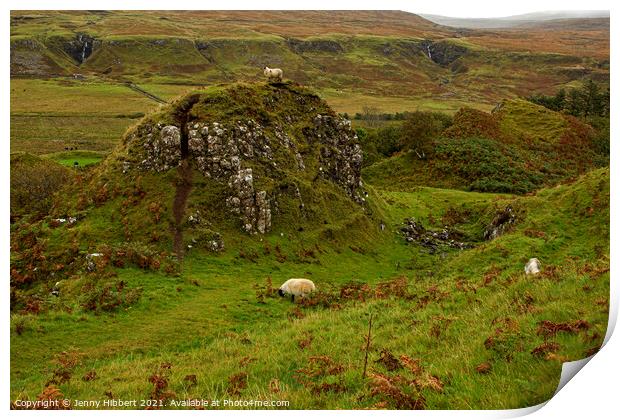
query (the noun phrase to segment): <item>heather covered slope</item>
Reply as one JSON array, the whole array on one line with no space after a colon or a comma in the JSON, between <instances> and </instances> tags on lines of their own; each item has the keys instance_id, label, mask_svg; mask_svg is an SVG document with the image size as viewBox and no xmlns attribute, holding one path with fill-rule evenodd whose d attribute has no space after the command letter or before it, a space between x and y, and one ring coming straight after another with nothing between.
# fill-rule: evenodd
<instances>
[{"instance_id":1,"label":"heather covered slope","mask_svg":"<svg viewBox=\"0 0 620 420\"><path fill-rule=\"evenodd\" d=\"M544 31L534 28L506 31L459 30L434 24L416 15L402 12L158 12L14 11L11 16L11 150L35 153L62 152L66 149L110 151L121 134L140 117L160 104L202 86L240 81L254 82L262 80L263 65L283 68L285 78L311 87L337 111L352 115L370 106L385 112L437 110L453 113L465 105L488 110L504 98L554 92L561 87L592 79L605 86L609 80L609 26L592 23L588 30L567 26Z\"/></svg>"},{"instance_id":2,"label":"heather covered slope","mask_svg":"<svg viewBox=\"0 0 620 420\"><path fill-rule=\"evenodd\" d=\"M137 83L198 84L237 80L256 80L265 64L286 68L286 77L322 89L347 89L390 96L429 93L460 98L467 93L475 93L489 101L507 95L569 82L575 78L569 69L582 68L582 74L596 75L602 80L608 78L608 47L609 28L603 25L585 33L570 28L546 33L544 45L536 39L536 30L525 30L520 33L497 33L481 31L463 31L434 24L416 15L402 12L200 12L60 12L20 12L12 13L12 75L16 77L37 75L41 77L78 74L124 80L129 79ZM567 52L560 47L578 42L585 37L597 40L586 48L575 48ZM517 42L531 41L525 52ZM495 90L485 90L485 85L493 80ZM485 45L495 40L506 42L498 46Z\"/></svg>"}]
</instances>

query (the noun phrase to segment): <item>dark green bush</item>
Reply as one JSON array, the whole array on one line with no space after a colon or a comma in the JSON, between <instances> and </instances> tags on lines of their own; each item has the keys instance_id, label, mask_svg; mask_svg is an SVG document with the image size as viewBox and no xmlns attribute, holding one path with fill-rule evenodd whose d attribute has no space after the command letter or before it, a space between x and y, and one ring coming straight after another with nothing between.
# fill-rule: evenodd
<instances>
[{"instance_id":1,"label":"dark green bush","mask_svg":"<svg viewBox=\"0 0 620 420\"><path fill-rule=\"evenodd\" d=\"M417 111L408 115L402 127L401 134L401 148L413 150L419 158L426 158L433 150L433 140L439 136L439 134L452 124L452 119L448 115L438 112Z\"/></svg>"},{"instance_id":2,"label":"dark green bush","mask_svg":"<svg viewBox=\"0 0 620 420\"><path fill-rule=\"evenodd\" d=\"M368 166L386 157L390 157L395 153L401 150L400 139L401 141L401 129L400 125L389 125L379 128L358 128L356 130L364 155L363 165Z\"/></svg>"},{"instance_id":3,"label":"dark green bush","mask_svg":"<svg viewBox=\"0 0 620 420\"><path fill-rule=\"evenodd\" d=\"M518 152L509 146L500 144L496 141L482 138L469 138L465 139L441 139L435 142L434 159L436 169L457 175L469 183L468 188L475 191L509 193L525 193L533 190L542 184L543 178L540 174L526 169L524 162Z\"/></svg>"}]
</instances>

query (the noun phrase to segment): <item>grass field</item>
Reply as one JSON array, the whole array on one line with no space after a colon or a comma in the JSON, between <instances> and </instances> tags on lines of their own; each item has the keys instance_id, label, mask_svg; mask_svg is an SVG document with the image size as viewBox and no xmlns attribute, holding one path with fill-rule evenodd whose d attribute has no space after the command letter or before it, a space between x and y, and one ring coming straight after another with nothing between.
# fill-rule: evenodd
<instances>
[{"instance_id":1,"label":"grass field","mask_svg":"<svg viewBox=\"0 0 620 420\"><path fill-rule=\"evenodd\" d=\"M11 150L43 154L64 151L66 147L80 150L109 152L114 148L125 131L146 113L159 108L160 104L121 85L111 81L88 82L59 80L13 79L11 90ZM341 91L327 88L318 92L336 111L352 115L363 110L364 106L375 107L381 112L389 113L420 110L429 110L453 113L468 103L464 100L435 98L374 96L361 92ZM196 88L196 86L183 85L147 84L138 85L148 92L169 101ZM490 110L491 105L477 104L482 110Z\"/></svg>"},{"instance_id":2,"label":"grass field","mask_svg":"<svg viewBox=\"0 0 620 420\"><path fill-rule=\"evenodd\" d=\"M43 155L43 157L53 160L63 165L67 166L74 167L76 161L80 167L84 167L98 163L105 158L106 152L85 151L75 150L73 151L59 152Z\"/></svg>"},{"instance_id":3,"label":"grass field","mask_svg":"<svg viewBox=\"0 0 620 420\"><path fill-rule=\"evenodd\" d=\"M141 299L112 313L90 313L62 298L78 292L81 283L63 285L60 298L48 297L45 304L55 309L39 314L12 314L11 399L35 399L49 380L65 373L69 379L58 386L65 396L77 399L100 399L110 395L122 399L148 398L155 390L148 378L159 374L167 383L157 394L163 399L228 398L289 400L292 408L405 408L412 398L423 398L425 408L514 408L537 404L549 398L557 385L562 361L579 359L600 344L606 328L608 297L608 244L599 240L608 234L608 170L599 170L570 185L540 191L536 196L520 198L424 188L408 193L381 192L389 217L386 232L359 252L320 245L321 252L309 263L294 263L295 248L314 244L281 239L277 233L247 243L244 252L256 249L257 259L250 262L234 249L219 257L189 255L179 278L132 269L120 269L110 283L124 282L126 289L141 289ZM487 217L479 210L490 205L500 209L508 202L526 214L513 232L470 250L431 255L422 248L406 244L394 231L403 216L416 217L432 226L438 226L450 207L473 214L462 225L480 229ZM299 272L314 279L323 294L316 304L296 305L271 294L268 278L276 285ZM420 385L400 396L381 387L382 380L398 384L395 374L416 379ZM368 378L362 379L365 337L369 313L374 315ZM533 278L522 275L524 262L534 254L543 261L543 275ZM279 244L290 261L278 262L272 254L264 254L268 246ZM582 325L562 332L546 334L543 321L556 325ZM369 289L356 289L351 296L341 294L344 286L354 280L368 285ZM397 358L395 371L388 370L384 349ZM573 223L587 213L588 223ZM419 360L408 368L407 360Z\"/></svg>"}]
</instances>

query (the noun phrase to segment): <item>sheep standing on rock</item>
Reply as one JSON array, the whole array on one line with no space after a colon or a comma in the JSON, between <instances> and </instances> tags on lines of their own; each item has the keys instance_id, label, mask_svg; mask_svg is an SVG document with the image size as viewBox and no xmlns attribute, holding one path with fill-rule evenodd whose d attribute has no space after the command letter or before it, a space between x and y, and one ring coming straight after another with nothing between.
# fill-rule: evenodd
<instances>
[{"instance_id":1,"label":"sheep standing on rock","mask_svg":"<svg viewBox=\"0 0 620 420\"><path fill-rule=\"evenodd\" d=\"M282 80L283 75L283 71L282 70L278 68L274 68L272 69L266 66L264 68L264 74L269 80L276 79L276 81L281 82Z\"/></svg>"},{"instance_id":2,"label":"sheep standing on rock","mask_svg":"<svg viewBox=\"0 0 620 420\"><path fill-rule=\"evenodd\" d=\"M286 281L278 290L278 294L282 297L288 294L292 295L291 296L291 301L294 302L296 296L301 296L302 298L316 290L314 283L310 280L306 279L298 279L294 278Z\"/></svg>"},{"instance_id":3,"label":"sheep standing on rock","mask_svg":"<svg viewBox=\"0 0 620 420\"><path fill-rule=\"evenodd\" d=\"M540 271L540 261L536 258L531 258L527 263L525 266L525 271L526 275L534 274L538 274Z\"/></svg>"}]
</instances>

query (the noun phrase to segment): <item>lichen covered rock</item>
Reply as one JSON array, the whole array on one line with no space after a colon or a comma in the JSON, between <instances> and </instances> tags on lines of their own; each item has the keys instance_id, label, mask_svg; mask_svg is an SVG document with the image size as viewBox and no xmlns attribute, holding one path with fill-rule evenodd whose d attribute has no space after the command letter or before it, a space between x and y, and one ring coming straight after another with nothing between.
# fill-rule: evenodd
<instances>
[{"instance_id":1,"label":"lichen covered rock","mask_svg":"<svg viewBox=\"0 0 620 420\"><path fill-rule=\"evenodd\" d=\"M120 165L126 177L135 176L135 171L165 172L179 166L182 161L188 161L193 169L206 179L211 187L224 195L211 205L238 217L243 232L264 234L271 230L273 221L284 215L296 221L318 216L318 212L306 209L304 203L316 204L330 195L343 196L343 200L350 200L352 206L364 205L365 199L361 178L362 150L349 121L339 116L320 98L307 90L293 84L269 85L258 84L254 85L233 85L212 93L194 93L182 98L159 113L145 118L125 139L126 152ZM319 189L328 189L330 194L318 193ZM203 216L214 210L204 208ZM203 194L198 190L194 189L191 194Z\"/></svg>"},{"instance_id":2,"label":"lichen covered rock","mask_svg":"<svg viewBox=\"0 0 620 420\"><path fill-rule=\"evenodd\" d=\"M364 198L359 193L362 183L361 179L362 151L361 147L357 141L357 137L351 129L350 121L340 117L318 114L314 120L314 133L322 144L320 151L321 163L320 171L322 175L342 186L350 197L358 203L364 202Z\"/></svg>"},{"instance_id":3,"label":"lichen covered rock","mask_svg":"<svg viewBox=\"0 0 620 420\"><path fill-rule=\"evenodd\" d=\"M162 124L158 124L147 128L148 132L144 142L144 155L140 165L144 169L160 172L168 170L179 165L181 158L181 133L178 127L171 125L162 126Z\"/></svg>"}]
</instances>

